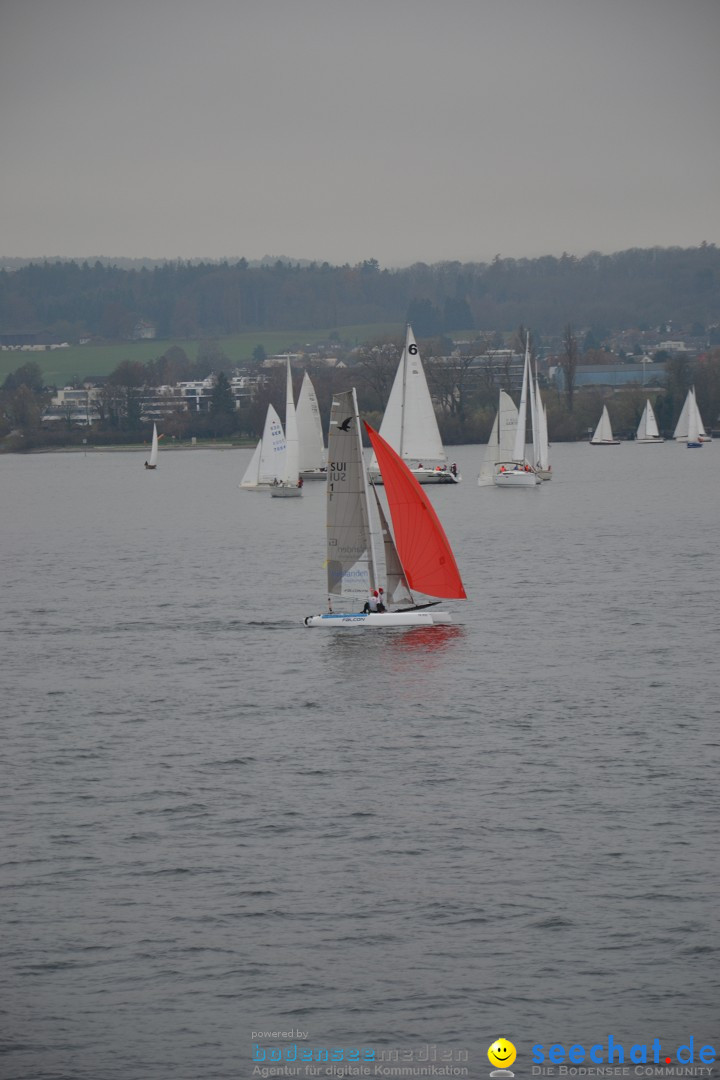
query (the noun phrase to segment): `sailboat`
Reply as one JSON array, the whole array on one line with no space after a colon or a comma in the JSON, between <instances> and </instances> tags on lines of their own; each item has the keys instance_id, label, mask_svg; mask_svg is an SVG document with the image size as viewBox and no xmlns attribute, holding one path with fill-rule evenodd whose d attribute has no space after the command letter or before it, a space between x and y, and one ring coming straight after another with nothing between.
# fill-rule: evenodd
<instances>
[{"instance_id":1,"label":"sailboat","mask_svg":"<svg viewBox=\"0 0 720 1080\"><path fill-rule=\"evenodd\" d=\"M272 498L283 498L300 497L302 493L302 480L299 474L299 454L298 433L294 400L290 359L287 360L285 434L286 448L284 468L284 474L270 486L270 491Z\"/></svg>"},{"instance_id":2,"label":"sailboat","mask_svg":"<svg viewBox=\"0 0 720 1080\"><path fill-rule=\"evenodd\" d=\"M327 502L327 573L329 612L305 617L307 627L363 627L429 626L452 622L450 611L433 610L439 600L417 602L413 590L432 598L463 599L467 597L450 545L434 510L409 467L377 431L365 424L383 479L393 527L392 533L374 487L374 506L370 503L355 389L334 396L329 428ZM332 611L332 597L359 604L379 587L380 572L376 548L378 521L383 535L387 603L409 602L410 606L382 612Z\"/></svg>"},{"instance_id":3,"label":"sailboat","mask_svg":"<svg viewBox=\"0 0 720 1080\"><path fill-rule=\"evenodd\" d=\"M603 409L600 420L590 441L590 445L620 445L620 440L614 439L607 407L603 405Z\"/></svg>"},{"instance_id":4,"label":"sailboat","mask_svg":"<svg viewBox=\"0 0 720 1080\"><path fill-rule=\"evenodd\" d=\"M156 424L154 422L150 456L148 460L145 460L144 467L149 470L153 470L157 467L159 451L159 444Z\"/></svg>"},{"instance_id":5,"label":"sailboat","mask_svg":"<svg viewBox=\"0 0 720 1080\"><path fill-rule=\"evenodd\" d=\"M285 437L280 419L273 406L269 404L266 416L262 437L258 443L240 484L242 490L266 491L267 487L284 475L286 450Z\"/></svg>"},{"instance_id":6,"label":"sailboat","mask_svg":"<svg viewBox=\"0 0 720 1080\"><path fill-rule=\"evenodd\" d=\"M698 429L698 440L702 443L712 441L711 437L707 435L697 406L697 402L694 387L691 387L688 391L679 417L673 435L673 439L678 442L688 442L689 428L688 423L690 411L694 404L694 410L697 415Z\"/></svg>"},{"instance_id":7,"label":"sailboat","mask_svg":"<svg viewBox=\"0 0 720 1080\"><path fill-rule=\"evenodd\" d=\"M325 480L327 476L326 458L321 418L317 398L313 384L308 374L305 371L296 410L299 450L299 475L305 480Z\"/></svg>"},{"instance_id":8,"label":"sailboat","mask_svg":"<svg viewBox=\"0 0 720 1080\"><path fill-rule=\"evenodd\" d=\"M455 484L461 479L454 464L447 467L447 455L443 446L427 381L412 328L408 324L406 332L406 342L393 384L380 428L380 434L410 466L412 473L420 484ZM376 483L383 483L376 456L374 453L369 466L371 479ZM439 462L428 467L424 462Z\"/></svg>"},{"instance_id":9,"label":"sailboat","mask_svg":"<svg viewBox=\"0 0 720 1080\"><path fill-rule=\"evenodd\" d=\"M703 443L700 436L701 420L694 392L690 396L688 404L686 444L687 448L702 448Z\"/></svg>"},{"instance_id":10,"label":"sailboat","mask_svg":"<svg viewBox=\"0 0 720 1080\"><path fill-rule=\"evenodd\" d=\"M655 414L649 399L648 398L639 423L636 435L636 442L644 444L660 444L664 443L664 439L660 436L656 419Z\"/></svg>"},{"instance_id":11,"label":"sailboat","mask_svg":"<svg viewBox=\"0 0 720 1080\"><path fill-rule=\"evenodd\" d=\"M548 481L552 479L552 467L549 460L549 444L547 422L547 411L541 397L536 369L534 380L534 386L531 377L531 390L533 390L535 411L533 417L533 423L535 458L535 473L543 481Z\"/></svg>"},{"instance_id":12,"label":"sailboat","mask_svg":"<svg viewBox=\"0 0 720 1080\"><path fill-rule=\"evenodd\" d=\"M515 432L515 441L511 458L497 463L492 482L497 486L504 488L533 488L540 484L540 479L526 457L525 448L528 396L532 394L532 385L530 381L529 348L529 337L526 346L520 404L518 410L518 420Z\"/></svg>"},{"instance_id":13,"label":"sailboat","mask_svg":"<svg viewBox=\"0 0 720 1080\"><path fill-rule=\"evenodd\" d=\"M504 391L500 389L498 410L493 425L488 443L486 447L477 481L478 486L492 486L496 468L501 462L510 460L515 446L515 438L518 420L518 410L510 396Z\"/></svg>"}]
</instances>

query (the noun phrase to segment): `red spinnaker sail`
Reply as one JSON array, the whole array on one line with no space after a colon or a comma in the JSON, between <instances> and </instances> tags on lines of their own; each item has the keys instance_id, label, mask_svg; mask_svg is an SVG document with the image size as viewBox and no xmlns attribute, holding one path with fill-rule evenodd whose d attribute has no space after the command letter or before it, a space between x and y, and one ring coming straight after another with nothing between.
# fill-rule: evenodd
<instances>
[{"instance_id":1,"label":"red spinnaker sail","mask_svg":"<svg viewBox=\"0 0 720 1080\"><path fill-rule=\"evenodd\" d=\"M466 595L455 559L443 528L431 504L408 467L395 451L371 426L364 422L381 471L392 519L396 546L410 587L429 596L452 599L465 599Z\"/></svg>"}]
</instances>

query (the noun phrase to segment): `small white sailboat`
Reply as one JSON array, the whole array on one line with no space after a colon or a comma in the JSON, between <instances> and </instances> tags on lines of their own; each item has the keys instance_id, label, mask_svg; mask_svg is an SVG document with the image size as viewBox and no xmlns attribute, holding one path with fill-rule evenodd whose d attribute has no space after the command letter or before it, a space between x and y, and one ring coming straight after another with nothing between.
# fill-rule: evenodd
<instances>
[{"instance_id":1,"label":"small white sailboat","mask_svg":"<svg viewBox=\"0 0 720 1080\"><path fill-rule=\"evenodd\" d=\"M673 439L678 442L687 442L689 435L689 415L692 408L697 415L698 429L698 439L700 443L711 442L712 438L708 436L704 427L697 403L694 387L691 387L688 391L679 417L673 435Z\"/></svg>"},{"instance_id":2,"label":"small white sailboat","mask_svg":"<svg viewBox=\"0 0 720 1080\"><path fill-rule=\"evenodd\" d=\"M647 399L638 427L636 435L636 442L643 444L660 444L664 443L664 439L660 436L654 411L651 402Z\"/></svg>"},{"instance_id":3,"label":"small white sailboat","mask_svg":"<svg viewBox=\"0 0 720 1080\"><path fill-rule=\"evenodd\" d=\"M599 445L620 445L620 440L614 439L607 407L603 405L603 409L600 420L590 441L590 445L596 446Z\"/></svg>"},{"instance_id":4,"label":"small white sailboat","mask_svg":"<svg viewBox=\"0 0 720 1080\"><path fill-rule=\"evenodd\" d=\"M535 434L534 447L536 452L535 463L535 473L543 481L548 481L552 479L552 468L549 458L549 445L547 421L547 412L541 397L536 369L534 380L534 386L531 377L531 387L534 393L535 411L534 415L533 428Z\"/></svg>"},{"instance_id":5,"label":"small white sailboat","mask_svg":"<svg viewBox=\"0 0 720 1080\"><path fill-rule=\"evenodd\" d=\"M514 450L518 420L518 410L511 397L502 389L499 393L499 400L498 411L495 418L488 443L486 447L477 481L479 487L492 486L496 468L501 462L510 460Z\"/></svg>"},{"instance_id":6,"label":"small white sailboat","mask_svg":"<svg viewBox=\"0 0 720 1080\"><path fill-rule=\"evenodd\" d=\"M159 443L156 423L154 422L150 456L148 460L145 461L144 466L146 470L153 470L157 468L159 452Z\"/></svg>"},{"instance_id":7,"label":"small white sailboat","mask_svg":"<svg viewBox=\"0 0 720 1080\"><path fill-rule=\"evenodd\" d=\"M303 380L297 404L296 413L299 449L299 475L305 480L325 480L327 476L326 456L320 411L314 386L308 374L304 372Z\"/></svg>"},{"instance_id":8,"label":"small white sailboat","mask_svg":"<svg viewBox=\"0 0 720 1080\"><path fill-rule=\"evenodd\" d=\"M700 435L701 420L695 396L693 391L689 399L687 419L687 433L686 444L687 448L702 448L703 444Z\"/></svg>"},{"instance_id":9,"label":"small white sailboat","mask_svg":"<svg viewBox=\"0 0 720 1080\"><path fill-rule=\"evenodd\" d=\"M493 477L493 483L498 487L511 489L526 488L534 488L542 482L527 458L525 449L528 395L532 393L529 372L529 341L526 348L520 403L518 410L518 420L515 432L515 440L512 457L506 461L502 461L497 464Z\"/></svg>"},{"instance_id":10,"label":"small white sailboat","mask_svg":"<svg viewBox=\"0 0 720 1080\"><path fill-rule=\"evenodd\" d=\"M298 433L293 391L291 368L289 358L287 362L285 434L286 447L284 469L284 474L273 483L270 488L270 493L273 498L296 498L302 495L302 479L299 473L299 454Z\"/></svg>"},{"instance_id":11,"label":"small white sailboat","mask_svg":"<svg viewBox=\"0 0 720 1080\"><path fill-rule=\"evenodd\" d=\"M443 446L427 381L412 329L408 324L406 332L406 342L393 384L380 428L380 434L409 466L416 479L422 484L453 484L461 481L455 464L447 465L447 455ZM374 453L369 468L372 482L383 483Z\"/></svg>"},{"instance_id":12,"label":"small white sailboat","mask_svg":"<svg viewBox=\"0 0 720 1080\"><path fill-rule=\"evenodd\" d=\"M251 491L267 491L268 487L284 475L286 450L285 437L280 419L273 405L268 405L262 437L258 443L240 484L241 489Z\"/></svg>"},{"instance_id":13,"label":"small white sailboat","mask_svg":"<svg viewBox=\"0 0 720 1080\"><path fill-rule=\"evenodd\" d=\"M410 469L391 446L374 429L365 424L382 475L393 527L391 532L375 490L375 508L370 503L355 389L335 395L332 405L328 445L327 522L327 580L330 610L325 614L307 616L305 625L324 628L426 626L452 622L450 611L434 610L438 599L420 602L413 597L413 590L431 598L464 599L466 595L450 545L433 508ZM410 606L393 611L375 612L362 610L334 612L332 608L333 596L358 604L379 588L380 574L376 550L378 531L382 531L388 603L410 602Z\"/></svg>"}]
</instances>

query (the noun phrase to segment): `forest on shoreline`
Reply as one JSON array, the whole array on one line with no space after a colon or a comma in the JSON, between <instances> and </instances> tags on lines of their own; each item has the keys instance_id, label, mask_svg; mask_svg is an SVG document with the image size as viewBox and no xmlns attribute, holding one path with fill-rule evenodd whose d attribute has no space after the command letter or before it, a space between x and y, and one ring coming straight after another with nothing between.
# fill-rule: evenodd
<instances>
[{"instance_id":1,"label":"forest on shoreline","mask_svg":"<svg viewBox=\"0 0 720 1080\"><path fill-rule=\"evenodd\" d=\"M418 263L403 269L382 269L374 258L353 266L305 265L279 260L272 265L252 266L244 259L218 263L170 262L153 267L125 268L108 262L40 261L0 271L0 341L130 341L149 332L160 341L226 337L250 331L309 331L355 324L412 322L417 337L430 337L455 331L506 332L524 323L540 335L560 335L566 324L607 333L631 327L642 329L664 324L711 333L720 323L720 251L713 243L691 248L631 249L617 254L507 259L498 255L491 263Z\"/></svg>"}]
</instances>

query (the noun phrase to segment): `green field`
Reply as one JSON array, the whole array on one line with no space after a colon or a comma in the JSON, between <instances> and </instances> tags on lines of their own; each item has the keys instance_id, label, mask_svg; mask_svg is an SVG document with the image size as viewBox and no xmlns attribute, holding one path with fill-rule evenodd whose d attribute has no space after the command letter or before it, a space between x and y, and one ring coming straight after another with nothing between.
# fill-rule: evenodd
<instances>
[{"instance_id":1,"label":"green field","mask_svg":"<svg viewBox=\"0 0 720 1080\"><path fill-rule=\"evenodd\" d=\"M40 365L48 385L63 386L88 376L109 374L124 360L146 362L160 356L173 344L183 348L190 359L195 359L202 341L165 341L153 340L103 345L90 344L39 352L1 351L0 356L0 383L10 373L26 363L33 361ZM298 351L316 342L327 340L332 332L340 342L354 346L389 335L401 336L403 332L402 323L390 323L340 327L329 330L271 332L252 332L231 337L215 339L229 359L231 366L239 365L250 359L255 348L261 344L268 355L286 351Z\"/></svg>"}]
</instances>

